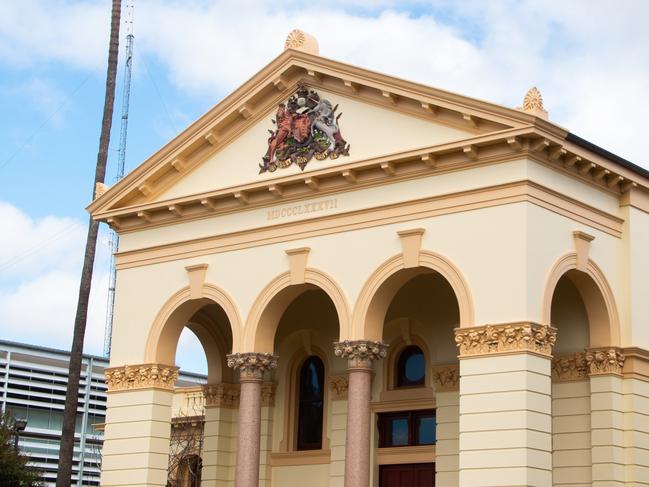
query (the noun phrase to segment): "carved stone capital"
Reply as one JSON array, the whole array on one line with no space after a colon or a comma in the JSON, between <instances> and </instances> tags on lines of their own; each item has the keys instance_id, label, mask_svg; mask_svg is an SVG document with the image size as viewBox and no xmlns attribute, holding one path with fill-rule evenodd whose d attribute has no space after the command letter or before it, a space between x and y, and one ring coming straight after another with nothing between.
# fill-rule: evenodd
<instances>
[{"instance_id":1,"label":"carved stone capital","mask_svg":"<svg viewBox=\"0 0 649 487\"><path fill-rule=\"evenodd\" d=\"M585 354L588 367L589 376L616 374L617 375L622 375L624 363L626 358L619 348L613 347L608 348L598 348L588 349Z\"/></svg>"},{"instance_id":2,"label":"carved stone capital","mask_svg":"<svg viewBox=\"0 0 649 487\"><path fill-rule=\"evenodd\" d=\"M240 384L224 383L218 383L204 386L203 391L206 407L219 407L229 409L237 409L239 406L240 388Z\"/></svg>"},{"instance_id":3,"label":"carved stone capital","mask_svg":"<svg viewBox=\"0 0 649 487\"><path fill-rule=\"evenodd\" d=\"M459 365L440 365L432 367L432 376L435 392L447 392L459 390Z\"/></svg>"},{"instance_id":4,"label":"carved stone capital","mask_svg":"<svg viewBox=\"0 0 649 487\"><path fill-rule=\"evenodd\" d=\"M556 339L556 329L550 326L528 322L463 328L455 328L455 341L461 357L512 352L532 352L549 356Z\"/></svg>"},{"instance_id":5,"label":"carved stone capital","mask_svg":"<svg viewBox=\"0 0 649 487\"><path fill-rule=\"evenodd\" d=\"M386 357L387 353L388 345L382 342L378 341L359 340L351 341L346 341L334 343L334 354L338 357L347 358L348 362L348 368L358 368L371 369L372 362Z\"/></svg>"},{"instance_id":6,"label":"carved stone capital","mask_svg":"<svg viewBox=\"0 0 649 487\"><path fill-rule=\"evenodd\" d=\"M274 407L275 403L275 396L276 384L273 382L267 381L269 382L263 382L261 388L261 401L262 407Z\"/></svg>"},{"instance_id":7,"label":"carved stone capital","mask_svg":"<svg viewBox=\"0 0 649 487\"><path fill-rule=\"evenodd\" d=\"M555 357L552 361L551 368L552 382L564 382L584 380L588 379L588 365L585 352L577 352L577 353Z\"/></svg>"},{"instance_id":8,"label":"carved stone capital","mask_svg":"<svg viewBox=\"0 0 649 487\"><path fill-rule=\"evenodd\" d=\"M240 371L240 380L244 381L249 380L262 380L264 373L277 367L278 357L270 353L259 353L251 352L247 353L235 353L227 356L227 366Z\"/></svg>"},{"instance_id":9,"label":"carved stone capital","mask_svg":"<svg viewBox=\"0 0 649 487\"><path fill-rule=\"evenodd\" d=\"M140 365L130 365L108 368L104 370L105 380L109 392L127 390L153 388L172 390L178 377L179 367L157 364L142 364Z\"/></svg>"},{"instance_id":10,"label":"carved stone capital","mask_svg":"<svg viewBox=\"0 0 649 487\"><path fill-rule=\"evenodd\" d=\"M348 377L345 375L340 375L338 376L330 376L329 381L329 386L332 392L332 400L347 400L348 384Z\"/></svg>"}]
</instances>

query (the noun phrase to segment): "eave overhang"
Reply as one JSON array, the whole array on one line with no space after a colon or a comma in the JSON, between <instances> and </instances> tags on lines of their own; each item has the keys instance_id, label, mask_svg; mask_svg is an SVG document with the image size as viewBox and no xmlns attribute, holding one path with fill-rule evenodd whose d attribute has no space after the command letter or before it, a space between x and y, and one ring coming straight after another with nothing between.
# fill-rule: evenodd
<instances>
[{"instance_id":1,"label":"eave overhang","mask_svg":"<svg viewBox=\"0 0 649 487\"><path fill-rule=\"evenodd\" d=\"M551 167L567 176L578 179L613 194L619 195L638 185L633 179L635 175L631 170L622 168L605 158L592 153L558 135L532 125L414 150L397 153L366 160L278 178L268 181L231 187L169 200L124 207L118 209L94 213L94 218L107 222L122 233L224 214L255 208L275 205L378 185L525 158L531 159Z\"/></svg>"}]
</instances>

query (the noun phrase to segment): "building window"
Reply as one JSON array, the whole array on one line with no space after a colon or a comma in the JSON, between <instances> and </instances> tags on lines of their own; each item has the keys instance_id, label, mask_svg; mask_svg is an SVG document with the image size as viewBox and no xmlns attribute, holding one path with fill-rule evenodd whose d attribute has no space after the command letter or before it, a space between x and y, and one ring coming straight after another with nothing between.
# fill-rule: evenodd
<instances>
[{"instance_id":1,"label":"building window","mask_svg":"<svg viewBox=\"0 0 649 487\"><path fill-rule=\"evenodd\" d=\"M423 351L417 345L411 345L404 348L400 353L397 360L396 369L396 379L395 381L396 387L407 387L420 386L425 384L425 357Z\"/></svg>"},{"instance_id":2,"label":"building window","mask_svg":"<svg viewBox=\"0 0 649 487\"><path fill-rule=\"evenodd\" d=\"M300 368L299 377L298 406L297 450L318 450L322 448L323 412L324 408L324 366L322 360L316 356L311 356L306 359Z\"/></svg>"},{"instance_id":3,"label":"building window","mask_svg":"<svg viewBox=\"0 0 649 487\"><path fill-rule=\"evenodd\" d=\"M435 410L419 410L415 411L409 411L389 413L382 413L378 415L379 442L379 447L403 447L408 446L431 445L435 444L436 440L436 423Z\"/></svg>"}]
</instances>

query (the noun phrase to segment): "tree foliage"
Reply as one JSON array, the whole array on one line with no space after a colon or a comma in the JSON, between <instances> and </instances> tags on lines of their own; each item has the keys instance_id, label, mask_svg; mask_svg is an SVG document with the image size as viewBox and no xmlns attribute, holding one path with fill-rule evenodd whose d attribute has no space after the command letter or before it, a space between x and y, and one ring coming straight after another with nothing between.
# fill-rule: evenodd
<instances>
[{"instance_id":1,"label":"tree foliage","mask_svg":"<svg viewBox=\"0 0 649 487\"><path fill-rule=\"evenodd\" d=\"M39 487L43 485L40 473L27 465L28 457L15 448L15 419L8 414L5 414L0 417L0 485L4 487Z\"/></svg>"}]
</instances>

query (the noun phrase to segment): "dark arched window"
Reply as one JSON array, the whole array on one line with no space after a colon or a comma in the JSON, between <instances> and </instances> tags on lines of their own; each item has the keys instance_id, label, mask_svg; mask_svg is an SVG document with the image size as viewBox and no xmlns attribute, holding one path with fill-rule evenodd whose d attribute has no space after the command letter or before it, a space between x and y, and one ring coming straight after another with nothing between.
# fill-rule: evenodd
<instances>
[{"instance_id":1,"label":"dark arched window","mask_svg":"<svg viewBox=\"0 0 649 487\"><path fill-rule=\"evenodd\" d=\"M422 350L417 345L410 345L402 350L398 357L396 367L396 387L402 387L425 385L425 358Z\"/></svg>"},{"instance_id":2,"label":"dark arched window","mask_svg":"<svg viewBox=\"0 0 649 487\"><path fill-rule=\"evenodd\" d=\"M297 450L316 450L322 448L323 412L324 406L324 366L322 360L316 356L311 356L304 361L300 369L299 379L298 402Z\"/></svg>"}]
</instances>

